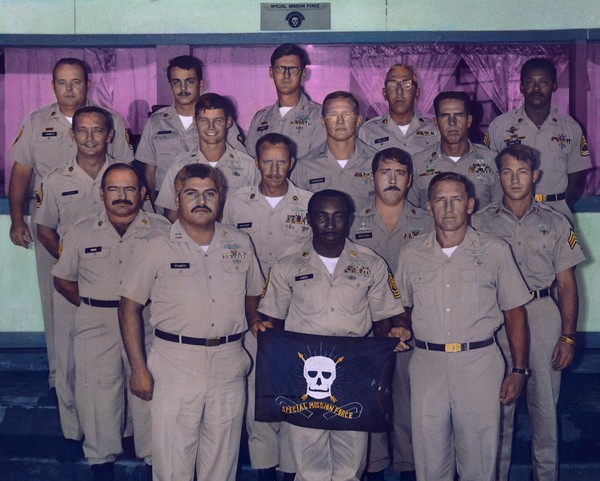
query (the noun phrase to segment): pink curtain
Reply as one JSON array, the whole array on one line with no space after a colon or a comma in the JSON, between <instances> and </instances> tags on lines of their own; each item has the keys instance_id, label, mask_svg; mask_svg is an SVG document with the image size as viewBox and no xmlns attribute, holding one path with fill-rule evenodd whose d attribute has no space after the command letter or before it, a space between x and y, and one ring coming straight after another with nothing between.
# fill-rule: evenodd
<instances>
[{"instance_id":1,"label":"pink curtain","mask_svg":"<svg viewBox=\"0 0 600 481\"><path fill-rule=\"evenodd\" d=\"M569 56L565 47L552 45L548 46L527 45L519 46L512 45L492 46L470 46L461 48L461 55L477 79L482 88L494 102L499 109L503 112L517 108L522 104L522 96L519 90L520 68L529 58L538 57L545 57L551 59L557 68L560 88L553 97L553 102L560 110L569 111L569 95L568 88L569 84L568 71Z\"/></svg>"},{"instance_id":2,"label":"pink curtain","mask_svg":"<svg viewBox=\"0 0 600 481\"><path fill-rule=\"evenodd\" d=\"M427 115L432 115L433 98L444 89L460 61L464 59L482 88L502 112L517 107L523 101L518 89L519 70L525 60L534 56L548 56L557 64L560 89L554 97L555 104L563 111L569 110L568 50L566 46L460 45L305 45L310 62L304 86L306 92L314 101L321 102L326 95L335 90L350 90L359 98L363 117L370 118L383 113L388 109L381 92L386 71L395 63L403 63L413 66L418 73L421 95L416 108ZM4 48L6 74L0 77L0 86L4 91L4 98L0 100L4 123L0 152L4 153L13 142L23 119L32 111L55 100L51 88L51 69L59 58L68 56L83 58L92 68L92 85L90 96L96 103L116 110L123 116L132 133L140 134L151 106L157 103L157 75L164 76L164 71L157 72L156 48L134 48L73 49L65 48ZM237 108L238 124L246 131L254 113L260 108L273 104L275 97L274 85L268 75L268 68L273 46L193 46L190 51L204 62L206 91L216 92L229 97ZM600 94L600 44L589 44L588 72L590 87L587 93L589 101L587 128L592 155L600 146L596 132L599 120ZM600 177L595 174L587 189L588 193L600 192ZM0 160L0 167L6 174L7 184L11 166L5 155Z\"/></svg>"},{"instance_id":3,"label":"pink curtain","mask_svg":"<svg viewBox=\"0 0 600 481\"><path fill-rule=\"evenodd\" d=\"M382 92L385 76L391 65L401 63L411 66L417 72L420 89L420 97L417 104L417 109L423 113L431 116L433 112L433 99L444 87L449 78L453 73L460 59L460 55L455 52L456 48L452 46L429 46L387 45L383 46L369 45L359 45L353 47L351 53L351 73L353 81L353 91L363 106L363 115L369 118L385 113L388 107L383 97Z\"/></svg>"}]
</instances>

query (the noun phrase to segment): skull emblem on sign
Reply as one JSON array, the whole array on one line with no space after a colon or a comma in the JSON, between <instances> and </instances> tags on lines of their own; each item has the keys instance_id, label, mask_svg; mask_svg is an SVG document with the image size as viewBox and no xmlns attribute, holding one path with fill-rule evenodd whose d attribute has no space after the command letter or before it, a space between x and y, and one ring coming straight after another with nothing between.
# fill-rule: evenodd
<instances>
[{"instance_id":1,"label":"skull emblem on sign","mask_svg":"<svg viewBox=\"0 0 600 481\"><path fill-rule=\"evenodd\" d=\"M305 360L304 369L304 375L307 385L307 395L316 399L323 399L332 396L331 387L336 378L336 363L330 358L322 356L313 356Z\"/></svg>"}]
</instances>

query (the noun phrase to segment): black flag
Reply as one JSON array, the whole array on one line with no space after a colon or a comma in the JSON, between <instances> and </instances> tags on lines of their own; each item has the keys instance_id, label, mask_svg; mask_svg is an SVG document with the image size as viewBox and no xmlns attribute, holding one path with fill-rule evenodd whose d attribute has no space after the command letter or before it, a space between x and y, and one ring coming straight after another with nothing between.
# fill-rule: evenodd
<instances>
[{"instance_id":1,"label":"black flag","mask_svg":"<svg viewBox=\"0 0 600 481\"><path fill-rule=\"evenodd\" d=\"M256 368L256 420L270 422L285 421L299 426L320 429L366 431L374 432L387 430L387 413L391 397L391 379L395 356L393 350L399 340L392 338L318 336L271 329L258 333L258 350Z\"/></svg>"}]
</instances>

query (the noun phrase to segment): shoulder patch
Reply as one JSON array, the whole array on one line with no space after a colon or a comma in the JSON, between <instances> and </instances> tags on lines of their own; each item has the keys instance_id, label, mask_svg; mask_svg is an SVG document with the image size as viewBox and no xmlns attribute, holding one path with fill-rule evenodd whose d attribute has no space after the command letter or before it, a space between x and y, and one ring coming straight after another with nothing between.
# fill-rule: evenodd
<instances>
[{"instance_id":1,"label":"shoulder patch","mask_svg":"<svg viewBox=\"0 0 600 481\"><path fill-rule=\"evenodd\" d=\"M24 128L24 126L22 126L19 131L12 145L15 145L20 138L21 138Z\"/></svg>"},{"instance_id":2,"label":"shoulder patch","mask_svg":"<svg viewBox=\"0 0 600 481\"><path fill-rule=\"evenodd\" d=\"M491 141L490 136L489 130L488 130L485 135L483 141L484 145L489 148L490 148Z\"/></svg>"},{"instance_id":3,"label":"shoulder patch","mask_svg":"<svg viewBox=\"0 0 600 481\"><path fill-rule=\"evenodd\" d=\"M579 244L576 234L572 228L571 227L568 239L568 243L571 249L574 249L575 245Z\"/></svg>"},{"instance_id":4,"label":"shoulder patch","mask_svg":"<svg viewBox=\"0 0 600 481\"><path fill-rule=\"evenodd\" d=\"M388 284L391 291L393 295L394 299L400 299L400 294L396 283L391 271L388 270Z\"/></svg>"},{"instance_id":5,"label":"shoulder patch","mask_svg":"<svg viewBox=\"0 0 600 481\"><path fill-rule=\"evenodd\" d=\"M269 269L260 295L261 298L264 298L265 295L267 290L270 278L270 269Z\"/></svg>"},{"instance_id":6,"label":"shoulder patch","mask_svg":"<svg viewBox=\"0 0 600 481\"><path fill-rule=\"evenodd\" d=\"M43 182L40 186L39 190L37 190L35 194L36 198L36 208L40 208L42 204L43 200Z\"/></svg>"},{"instance_id":7,"label":"shoulder patch","mask_svg":"<svg viewBox=\"0 0 600 481\"><path fill-rule=\"evenodd\" d=\"M580 146L580 155L583 156L589 156L589 149L586 138L584 134L581 135Z\"/></svg>"}]
</instances>

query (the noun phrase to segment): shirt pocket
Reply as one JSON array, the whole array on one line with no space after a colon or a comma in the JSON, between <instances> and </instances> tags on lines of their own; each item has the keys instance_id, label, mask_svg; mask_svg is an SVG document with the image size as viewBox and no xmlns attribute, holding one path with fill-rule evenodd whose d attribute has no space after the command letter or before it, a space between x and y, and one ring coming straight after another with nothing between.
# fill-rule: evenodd
<instances>
[{"instance_id":1,"label":"shirt pocket","mask_svg":"<svg viewBox=\"0 0 600 481\"><path fill-rule=\"evenodd\" d=\"M556 239L550 235L539 235L526 238L527 254L524 259L527 267L532 273L539 274L547 274L554 271L552 259L556 244Z\"/></svg>"},{"instance_id":2,"label":"shirt pocket","mask_svg":"<svg viewBox=\"0 0 600 481\"><path fill-rule=\"evenodd\" d=\"M488 303L496 303L497 295L491 272L480 268L472 268L470 269L461 269L460 272L459 284L456 298L460 300L460 308L467 312L483 314L487 311Z\"/></svg>"},{"instance_id":3,"label":"shirt pocket","mask_svg":"<svg viewBox=\"0 0 600 481\"><path fill-rule=\"evenodd\" d=\"M429 306L433 305L436 299L436 288L435 283L436 271L420 271L415 273L412 281L414 306Z\"/></svg>"}]
</instances>

